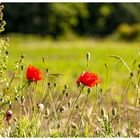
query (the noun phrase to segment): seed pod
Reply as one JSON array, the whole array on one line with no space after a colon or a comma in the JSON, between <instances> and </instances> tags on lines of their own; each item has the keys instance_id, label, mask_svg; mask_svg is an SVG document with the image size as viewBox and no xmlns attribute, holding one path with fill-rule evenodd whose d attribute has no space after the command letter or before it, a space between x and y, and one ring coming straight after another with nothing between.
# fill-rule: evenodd
<instances>
[{"instance_id":1,"label":"seed pod","mask_svg":"<svg viewBox=\"0 0 140 140\"><path fill-rule=\"evenodd\" d=\"M56 83L54 83L54 87L56 87Z\"/></svg>"},{"instance_id":2,"label":"seed pod","mask_svg":"<svg viewBox=\"0 0 140 140\"><path fill-rule=\"evenodd\" d=\"M72 122L71 125L71 126L73 129L77 129L77 127L76 123Z\"/></svg>"},{"instance_id":3,"label":"seed pod","mask_svg":"<svg viewBox=\"0 0 140 140\"><path fill-rule=\"evenodd\" d=\"M66 96L67 98L69 94L66 92Z\"/></svg>"},{"instance_id":4,"label":"seed pod","mask_svg":"<svg viewBox=\"0 0 140 140\"><path fill-rule=\"evenodd\" d=\"M65 90L62 90L62 93L65 94Z\"/></svg>"},{"instance_id":5,"label":"seed pod","mask_svg":"<svg viewBox=\"0 0 140 140\"><path fill-rule=\"evenodd\" d=\"M46 71L48 74L49 69L47 67Z\"/></svg>"},{"instance_id":6,"label":"seed pod","mask_svg":"<svg viewBox=\"0 0 140 140\"><path fill-rule=\"evenodd\" d=\"M116 108L112 108L112 115L115 116L116 116L117 112Z\"/></svg>"},{"instance_id":7,"label":"seed pod","mask_svg":"<svg viewBox=\"0 0 140 140\"><path fill-rule=\"evenodd\" d=\"M21 64L21 70L25 69L24 68L23 64L22 66Z\"/></svg>"},{"instance_id":8,"label":"seed pod","mask_svg":"<svg viewBox=\"0 0 140 140\"><path fill-rule=\"evenodd\" d=\"M108 64L105 63L105 67L108 68Z\"/></svg>"},{"instance_id":9,"label":"seed pod","mask_svg":"<svg viewBox=\"0 0 140 140\"><path fill-rule=\"evenodd\" d=\"M76 109L80 108L78 107L80 106L76 105Z\"/></svg>"},{"instance_id":10,"label":"seed pod","mask_svg":"<svg viewBox=\"0 0 140 140\"><path fill-rule=\"evenodd\" d=\"M42 103L38 104L37 105L38 109L41 113L44 109L44 104L40 104Z\"/></svg>"},{"instance_id":11,"label":"seed pod","mask_svg":"<svg viewBox=\"0 0 140 140\"><path fill-rule=\"evenodd\" d=\"M90 59L90 53L88 51L86 54L87 61L91 60Z\"/></svg>"},{"instance_id":12,"label":"seed pod","mask_svg":"<svg viewBox=\"0 0 140 140\"><path fill-rule=\"evenodd\" d=\"M72 102L71 101L72 100L68 101L68 106L70 109Z\"/></svg>"},{"instance_id":13,"label":"seed pod","mask_svg":"<svg viewBox=\"0 0 140 140\"><path fill-rule=\"evenodd\" d=\"M68 87L68 85L64 85L64 89L67 89Z\"/></svg>"},{"instance_id":14,"label":"seed pod","mask_svg":"<svg viewBox=\"0 0 140 140\"><path fill-rule=\"evenodd\" d=\"M48 81L48 87L50 87L50 83Z\"/></svg>"},{"instance_id":15,"label":"seed pod","mask_svg":"<svg viewBox=\"0 0 140 140\"><path fill-rule=\"evenodd\" d=\"M100 112L103 117L105 116L105 109L103 108L101 108Z\"/></svg>"},{"instance_id":16,"label":"seed pod","mask_svg":"<svg viewBox=\"0 0 140 140\"><path fill-rule=\"evenodd\" d=\"M140 105L140 97L138 100L138 104Z\"/></svg>"},{"instance_id":17,"label":"seed pod","mask_svg":"<svg viewBox=\"0 0 140 140\"><path fill-rule=\"evenodd\" d=\"M60 109L61 114L62 113L66 110L65 106L62 106Z\"/></svg>"},{"instance_id":18,"label":"seed pod","mask_svg":"<svg viewBox=\"0 0 140 140\"><path fill-rule=\"evenodd\" d=\"M21 56L21 59L24 59L25 57L25 55L23 53Z\"/></svg>"},{"instance_id":19,"label":"seed pod","mask_svg":"<svg viewBox=\"0 0 140 140\"><path fill-rule=\"evenodd\" d=\"M84 127L85 125L85 123L83 119L82 118L81 123Z\"/></svg>"},{"instance_id":20,"label":"seed pod","mask_svg":"<svg viewBox=\"0 0 140 140\"><path fill-rule=\"evenodd\" d=\"M6 51L5 54L8 55L8 51Z\"/></svg>"},{"instance_id":21,"label":"seed pod","mask_svg":"<svg viewBox=\"0 0 140 140\"><path fill-rule=\"evenodd\" d=\"M59 123L57 123L57 128L60 128L61 126L61 124Z\"/></svg>"},{"instance_id":22,"label":"seed pod","mask_svg":"<svg viewBox=\"0 0 140 140\"><path fill-rule=\"evenodd\" d=\"M133 72L130 72L130 78L134 77L133 76Z\"/></svg>"},{"instance_id":23,"label":"seed pod","mask_svg":"<svg viewBox=\"0 0 140 140\"><path fill-rule=\"evenodd\" d=\"M45 115L48 117L50 114L50 110L47 108L45 111Z\"/></svg>"},{"instance_id":24,"label":"seed pod","mask_svg":"<svg viewBox=\"0 0 140 140\"><path fill-rule=\"evenodd\" d=\"M77 87L81 86L80 85L80 83L77 83Z\"/></svg>"},{"instance_id":25,"label":"seed pod","mask_svg":"<svg viewBox=\"0 0 140 140\"><path fill-rule=\"evenodd\" d=\"M42 59L43 63L45 63L45 58L43 56Z\"/></svg>"},{"instance_id":26,"label":"seed pod","mask_svg":"<svg viewBox=\"0 0 140 140\"><path fill-rule=\"evenodd\" d=\"M6 121L8 121L8 123L11 119L13 115L13 113L10 109L10 111L7 111L6 116Z\"/></svg>"},{"instance_id":27,"label":"seed pod","mask_svg":"<svg viewBox=\"0 0 140 140\"><path fill-rule=\"evenodd\" d=\"M88 95L91 91L91 89L89 87L87 90Z\"/></svg>"}]
</instances>

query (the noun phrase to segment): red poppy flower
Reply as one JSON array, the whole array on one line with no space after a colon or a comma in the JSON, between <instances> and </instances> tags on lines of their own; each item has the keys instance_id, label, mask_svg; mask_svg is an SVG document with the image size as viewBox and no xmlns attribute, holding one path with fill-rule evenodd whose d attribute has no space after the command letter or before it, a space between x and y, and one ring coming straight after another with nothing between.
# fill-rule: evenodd
<instances>
[{"instance_id":1,"label":"red poppy flower","mask_svg":"<svg viewBox=\"0 0 140 140\"><path fill-rule=\"evenodd\" d=\"M42 80L43 78L41 71L37 68L31 65L29 65L27 69L26 75L26 79L29 80L34 80L32 81L37 82L38 80Z\"/></svg>"},{"instance_id":2,"label":"red poppy flower","mask_svg":"<svg viewBox=\"0 0 140 140\"><path fill-rule=\"evenodd\" d=\"M97 84L101 82L100 81L98 77L95 73L89 72L83 72L80 76L76 82L79 84L80 83L81 83L86 86L91 87L92 87Z\"/></svg>"}]
</instances>

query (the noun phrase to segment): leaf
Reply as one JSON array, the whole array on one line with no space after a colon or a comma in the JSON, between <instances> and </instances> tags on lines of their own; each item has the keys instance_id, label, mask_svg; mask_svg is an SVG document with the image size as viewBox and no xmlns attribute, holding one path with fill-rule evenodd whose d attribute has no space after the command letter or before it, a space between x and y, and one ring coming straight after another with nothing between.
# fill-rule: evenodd
<instances>
[{"instance_id":1,"label":"leaf","mask_svg":"<svg viewBox=\"0 0 140 140\"><path fill-rule=\"evenodd\" d=\"M58 73L54 74L49 74L56 77L64 76L61 74Z\"/></svg>"}]
</instances>

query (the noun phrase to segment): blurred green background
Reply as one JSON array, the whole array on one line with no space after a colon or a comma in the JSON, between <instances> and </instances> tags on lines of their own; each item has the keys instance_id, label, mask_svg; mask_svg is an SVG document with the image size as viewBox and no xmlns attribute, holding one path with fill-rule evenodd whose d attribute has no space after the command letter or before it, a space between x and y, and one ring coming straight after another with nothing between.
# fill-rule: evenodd
<instances>
[{"instance_id":1,"label":"blurred green background","mask_svg":"<svg viewBox=\"0 0 140 140\"><path fill-rule=\"evenodd\" d=\"M140 3L27 3L5 3L4 17L7 22L5 33L10 33L12 32L16 33L33 34L38 34L42 36L47 36L51 38L57 39L62 38L66 39L67 38L75 38L75 36L88 37L103 37L112 36L118 39L129 40L139 40L140 36Z\"/></svg>"},{"instance_id":2,"label":"blurred green background","mask_svg":"<svg viewBox=\"0 0 140 140\"><path fill-rule=\"evenodd\" d=\"M106 71L105 64L108 64L108 87L111 88L111 93L117 95L125 89L125 82L127 81L130 74L121 62L113 58L108 57L108 55L117 55L123 58L132 69L134 60L138 60L135 66L138 70L139 57L138 52L140 37L140 4L126 3L27 3L4 3L4 19L7 23L5 29L4 34L10 38L9 55L9 62L8 66L11 71L14 66L14 62L19 59L21 54L25 54L26 58L25 65L31 64L43 70L42 56L46 58L46 68L48 68L51 73L59 73L63 75L62 77L58 78L51 76L48 81L54 82L63 87L64 84L69 84L70 89L74 92L76 87L75 81L82 71L86 70L86 52L91 52L91 59L89 65L89 71L97 72L102 82L101 87L106 88Z\"/></svg>"}]
</instances>

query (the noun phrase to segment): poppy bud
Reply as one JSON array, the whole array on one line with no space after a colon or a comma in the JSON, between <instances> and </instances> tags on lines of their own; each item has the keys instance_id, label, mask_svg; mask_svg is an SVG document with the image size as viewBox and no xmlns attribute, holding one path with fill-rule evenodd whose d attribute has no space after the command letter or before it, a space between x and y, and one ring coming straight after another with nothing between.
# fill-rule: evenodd
<instances>
[{"instance_id":1,"label":"poppy bud","mask_svg":"<svg viewBox=\"0 0 140 140\"><path fill-rule=\"evenodd\" d=\"M21 59L24 59L25 57L25 55L23 53L21 56Z\"/></svg>"},{"instance_id":2,"label":"poppy bud","mask_svg":"<svg viewBox=\"0 0 140 140\"><path fill-rule=\"evenodd\" d=\"M65 84L64 89L67 89L68 87L68 85L66 85Z\"/></svg>"},{"instance_id":3,"label":"poppy bud","mask_svg":"<svg viewBox=\"0 0 140 140\"><path fill-rule=\"evenodd\" d=\"M108 68L108 64L105 63L105 67Z\"/></svg>"},{"instance_id":4,"label":"poppy bud","mask_svg":"<svg viewBox=\"0 0 140 140\"><path fill-rule=\"evenodd\" d=\"M48 117L50 114L50 110L47 108L45 111L45 115Z\"/></svg>"},{"instance_id":5,"label":"poppy bud","mask_svg":"<svg viewBox=\"0 0 140 140\"><path fill-rule=\"evenodd\" d=\"M48 71L48 67L46 70L47 74L49 70Z\"/></svg>"},{"instance_id":6,"label":"poppy bud","mask_svg":"<svg viewBox=\"0 0 140 140\"><path fill-rule=\"evenodd\" d=\"M77 129L77 127L76 123L72 122L71 125L71 126L73 129Z\"/></svg>"},{"instance_id":7,"label":"poppy bud","mask_svg":"<svg viewBox=\"0 0 140 140\"><path fill-rule=\"evenodd\" d=\"M9 42L9 38L7 36L5 40L7 42Z\"/></svg>"},{"instance_id":8,"label":"poppy bud","mask_svg":"<svg viewBox=\"0 0 140 140\"><path fill-rule=\"evenodd\" d=\"M138 100L139 106L140 104L140 97Z\"/></svg>"},{"instance_id":9,"label":"poppy bud","mask_svg":"<svg viewBox=\"0 0 140 140\"><path fill-rule=\"evenodd\" d=\"M43 56L42 59L43 63L45 63L45 58Z\"/></svg>"},{"instance_id":10,"label":"poppy bud","mask_svg":"<svg viewBox=\"0 0 140 140\"><path fill-rule=\"evenodd\" d=\"M71 101L72 100L68 101L68 106L70 109L72 102Z\"/></svg>"},{"instance_id":11,"label":"poppy bud","mask_svg":"<svg viewBox=\"0 0 140 140\"><path fill-rule=\"evenodd\" d=\"M66 92L66 96L67 98L69 94Z\"/></svg>"},{"instance_id":12,"label":"poppy bud","mask_svg":"<svg viewBox=\"0 0 140 140\"><path fill-rule=\"evenodd\" d=\"M6 121L10 121L13 115L13 113L10 109L10 111L7 111L6 116Z\"/></svg>"},{"instance_id":13,"label":"poppy bud","mask_svg":"<svg viewBox=\"0 0 140 140\"><path fill-rule=\"evenodd\" d=\"M61 114L62 113L66 110L65 106L62 106L60 109Z\"/></svg>"},{"instance_id":14,"label":"poppy bud","mask_svg":"<svg viewBox=\"0 0 140 140\"><path fill-rule=\"evenodd\" d=\"M21 64L21 70L25 69L24 68L23 64L22 66Z\"/></svg>"},{"instance_id":15,"label":"poppy bud","mask_svg":"<svg viewBox=\"0 0 140 140\"><path fill-rule=\"evenodd\" d=\"M85 123L83 119L82 118L81 123L84 127Z\"/></svg>"},{"instance_id":16,"label":"poppy bud","mask_svg":"<svg viewBox=\"0 0 140 140\"><path fill-rule=\"evenodd\" d=\"M6 51L5 54L8 55L8 51Z\"/></svg>"},{"instance_id":17,"label":"poppy bud","mask_svg":"<svg viewBox=\"0 0 140 140\"><path fill-rule=\"evenodd\" d=\"M77 83L77 87L81 86L80 85L80 83Z\"/></svg>"},{"instance_id":18,"label":"poppy bud","mask_svg":"<svg viewBox=\"0 0 140 140\"><path fill-rule=\"evenodd\" d=\"M134 77L133 76L133 72L130 72L130 78Z\"/></svg>"},{"instance_id":19,"label":"poppy bud","mask_svg":"<svg viewBox=\"0 0 140 140\"><path fill-rule=\"evenodd\" d=\"M117 112L116 108L113 108L112 111L112 115L115 116L116 116Z\"/></svg>"},{"instance_id":20,"label":"poppy bud","mask_svg":"<svg viewBox=\"0 0 140 140\"><path fill-rule=\"evenodd\" d=\"M62 93L65 94L65 90L62 90Z\"/></svg>"},{"instance_id":21,"label":"poppy bud","mask_svg":"<svg viewBox=\"0 0 140 140\"><path fill-rule=\"evenodd\" d=\"M100 110L102 116L105 116L105 109L103 108L101 108L101 112Z\"/></svg>"},{"instance_id":22,"label":"poppy bud","mask_svg":"<svg viewBox=\"0 0 140 140\"><path fill-rule=\"evenodd\" d=\"M54 83L54 87L56 87L56 83Z\"/></svg>"},{"instance_id":23,"label":"poppy bud","mask_svg":"<svg viewBox=\"0 0 140 140\"><path fill-rule=\"evenodd\" d=\"M61 124L59 123L57 123L57 128L60 128L61 126Z\"/></svg>"},{"instance_id":24,"label":"poppy bud","mask_svg":"<svg viewBox=\"0 0 140 140\"><path fill-rule=\"evenodd\" d=\"M87 91L88 95L91 91L90 88L88 88Z\"/></svg>"},{"instance_id":25,"label":"poppy bud","mask_svg":"<svg viewBox=\"0 0 140 140\"><path fill-rule=\"evenodd\" d=\"M48 81L48 87L50 87L50 83Z\"/></svg>"},{"instance_id":26,"label":"poppy bud","mask_svg":"<svg viewBox=\"0 0 140 140\"><path fill-rule=\"evenodd\" d=\"M42 103L38 104L37 105L39 110L41 113L44 109L44 104L40 104Z\"/></svg>"},{"instance_id":27,"label":"poppy bud","mask_svg":"<svg viewBox=\"0 0 140 140\"><path fill-rule=\"evenodd\" d=\"M78 107L80 106L76 105L76 109L80 108Z\"/></svg>"},{"instance_id":28,"label":"poppy bud","mask_svg":"<svg viewBox=\"0 0 140 140\"><path fill-rule=\"evenodd\" d=\"M88 51L86 54L87 61L91 60L90 59L90 53Z\"/></svg>"}]
</instances>

